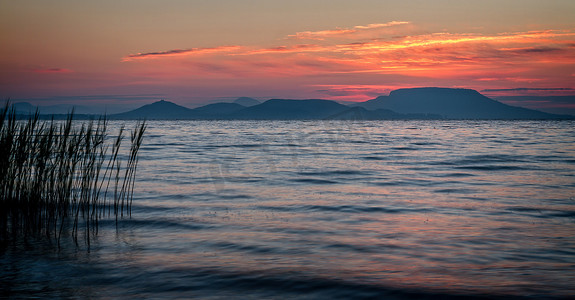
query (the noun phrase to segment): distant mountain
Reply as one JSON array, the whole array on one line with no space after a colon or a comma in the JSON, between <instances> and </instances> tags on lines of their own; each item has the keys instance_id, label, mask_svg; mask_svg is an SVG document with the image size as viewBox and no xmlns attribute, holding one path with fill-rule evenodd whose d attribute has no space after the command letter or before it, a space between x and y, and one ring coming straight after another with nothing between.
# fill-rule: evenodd
<instances>
[{"instance_id":1,"label":"distant mountain","mask_svg":"<svg viewBox=\"0 0 575 300\"><path fill-rule=\"evenodd\" d=\"M228 115L246 108L247 107L236 103L215 103L196 108L191 111L190 117L200 119L226 119Z\"/></svg>"},{"instance_id":2,"label":"distant mountain","mask_svg":"<svg viewBox=\"0 0 575 300\"><path fill-rule=\"evenodd\" d=\"M255 99L247 97L239 97L241 98L237 98L233 103L241 105L247 107L253 106L261 104L261 102Z\"/></svg>"},{"instance_id":3,"label":"distant mountain","mask_svg":"<svg viewBox=\"0 0 575 300\"><path fill-rule=\"evenodd\" d=\"M381 109L369 110L362 107L356 106L338 114L333 115L327 118L331 120L392 120L429 119L442 119L441 115L427 114L403 114L397 113L393 111L385 109Z\"/></svg>"},{"instance_id":4,"label":"distant mountain","mask_svg":"<svg viewBox=\"0 0 575 300\"><path fill-rule=\"evenodd\" d=\"M38 107L34 106L27 102L17 102L19 103L14 103L12 104L12 108L14 109L17 114L31 114L35 113L35 112L37 108Z\"/></svg>"},{"instance_id":5,"label":"distant mountain","mask_svg":"<svg viewBox=\"0 0 575 300\"><path fill-rule=\"evenodd\" d=\"M272 120L310 119L325 119L332 115L340 113L349 109L349 107L329 100L312 99L308 100L298 100L272 99L261 104L246 108L230 115L230 119L249 119Z\"/></svg>"},{"instance_id":6,"label":"distant mountain","mask_svg":"<svg viewBox=\"0 0 575 300\"><path fill-rule=\"evenodd\" d=\"M547 104L561 104L556 107L552 106L539 109L545 112L555 114L566 114L575 116L575 95L571 95L569 96L501 96L493 97L493 99L510 105L518 104L521 105L529 105L530 103Z\"/></svg>"},{"instance_id":7,"label":"distant mountain","mask_svg":"<svg viewBox=\"0 0 575 300\"><path fill-rule=\"evenodd\" d=\"M192 119L194 114L193 110L190 109L165 100L161 100L141 107L131 111L123 113L110 115L110 119L181 119Z\"/></svg>"},{"instance_id":8,"label":"distant mountain","mask_svg":"<svg viewBox=\"0 0 575 300\"><path fill-rule=\"evenodd\" d=\"M76 114L87 114L94 113L94 110L84 106L77 105L63 104L53 105L39 106L35 106L27 102L17 102L12 104L17 113L24 114L33 114L37 110L42 114L46 115L59 114L67 114L73 111Z\"/></svg>"},{"instance_id":9,"label":"distant mountain","mask_svg":"<svg viewBox=\"0 0 575 300\"><path fill-rule=\"evenodd\" d=\"M329 100L313 99L305 100L273 99L260 103L256 99L246 98L240 98L232 103L215 103L192 109L187 108L164 100L153 103L125 113L110 115L110 119L193 119L204 120L208 119L271 120L317 120L321 119L344 120L383 120L406 119L571 119L575 117L551 114L529 109L507 105L484 96L475 90L465 89L431 88L415 88L413 89L400 89L391 92L389 96L383 96L361 103L356 104L351 107ZM22 105L22 109L29 109L30 107Z\"/></svg>"},{"instance_id":10,"label":"distant mountain","mask_svg":"<svg viewBox=\"0 0 575 300\"><path fill-rule=\"evenodd\" d=\"M439 115L448 119L559 119L565 117L524 108L516 107L504 104L486 97L475 90L465 89L433 88L414 88L412 89L400 89L391 92L389 96L382 96L366 102L360 103L356 105L370 110L379 109L387 109L398 113L407 114L430 114Z\"/></svg>"}]
</instances>

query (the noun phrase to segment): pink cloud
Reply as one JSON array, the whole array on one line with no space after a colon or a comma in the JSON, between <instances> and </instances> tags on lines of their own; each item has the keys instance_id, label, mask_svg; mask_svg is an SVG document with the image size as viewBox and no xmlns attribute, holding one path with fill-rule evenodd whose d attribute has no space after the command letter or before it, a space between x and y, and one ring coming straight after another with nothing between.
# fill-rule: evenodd
<instances>
[{"instance_id":1,"label":"pink cloud","mask_svg":"<svg viewBox=\"0 0 575 300\"><path fill-rule=\"evenodd\" d=\"M121 61L130 61L138 59L145 59L166 57L181 56L200 55L207 54L211 54L225 52L230 52L239 50L242 48L239 46L218 46L220 47L202 48L176 49L166 51L152 52L132 54L125 56Z\"/></svg>"},{"instance_id":2,"label":"pink cloud","mask_svg":"<svg viewBox=\"0 0 575 300\"><path fill-rule=\"evenodd\" d=\"M353 28L357 30L368 29L372 29L388 27L402 25L410 24L410 22L400 21L391 21L393 22L383 23L370 24L363 26L356 26Z\"/></svg>"},{"instance_id":3,"label":"pink cloud","mask_svg":"<svg viewBox=\"0 0 575 300\"><path fill-rule=\"evenodd\" d=\"M73 73L73 71L69 69L61 68L37 68L39 69L34 69L31 71L35 73L46 74L56 74L69 73Z\"/></svg>"},{"instance_id":4,"label":"pink cloud","mask_svg":"<svg viewBox=\"0 0 575 300\"><path fill-rule=\"evenodd\" d=\"M339 84L335 85L312 85L310 86L318 89L315 91L331 98L336 98L341 100L356 101L363 101L371 99L381 95L386 95L393 90L409 86L404 85L353 85Z\"/></svg>"},{"instance_id":5,"label":"pink cloud","mask_svg":"<svg viewBox=\"0 0 575 300\"><path fill-rule=\"evenodd\" d=\"M451 82L473 88L506 87L528 83L540 88L559 86L575 88L571 80L575 66L575 31L546 30L522 32L506 32L497 34L447 33L409 34L414 29L399 25L412 24L408 22L390 22L329 30L300 32L276 45L258 46L224 46L209 48L193 48L141 53L125 56L124 61L132 61L131 68L139 74L160 74L164 78L188 80L192 78L236 78L266 80L273 78L306 78L312 76L324 78L336 76L343 78L373 78L390 75L420 82ZM319 88L321 93L347 99L355 95L362 99L384 91L380 87L366 86L344 87ZM297 43L302 39L314 39L319 41L312 44Z\"/></svg>"},{"instance_id":6,"label":"pink cloud","mask_svg":"<svg viewBox=\"0 0 575 300\"><path fill-rule=\"evenodd\" d=\"M351 29L340 28L336 29L317 31L309 31L299 32L292 35L288 35L288 39L297 39L320 40L324 40L330 38L345 36L351 36L361 32L369 30L378 29L401 25L410 24L410 22L396 21L386 23L370 24L363 26L356 26Z\"/></svg>"},{"instance_id":7,"label":"pink cloud","mask_svg":"<svg viewBox=\"0 0 575 300\"><path fill-rule=\"evenodd\" d=\"M256 49L248 51L242 53L238 53L238 55L251 55L255 54L284 53L296 53L313 52L317 52L326 51L328 48L319 45L309 44L299 44L297 45L289 45L272 47L268 48Z\"/></svg>"}]
</instances>

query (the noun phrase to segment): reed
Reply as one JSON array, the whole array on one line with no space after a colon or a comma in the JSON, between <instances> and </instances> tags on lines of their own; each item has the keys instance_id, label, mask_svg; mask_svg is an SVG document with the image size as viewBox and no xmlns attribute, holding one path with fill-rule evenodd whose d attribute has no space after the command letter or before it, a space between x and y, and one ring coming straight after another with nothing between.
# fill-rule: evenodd
<instances>
[{"instance_id":1,"label":"reed","mask_svg":"<svg viewBox=\"0 0 575 300\"><path fill-rule=\"evenodd\" d=\"M139 151L146 128L145 121L137 123L131 134L129 147L122 145L125 130L123 126L115 138L109 137L107 133L107 120L104 116L96 120L76 122L72 111L65 121L42 121L38 112L23 120L18 120L15 110L7 101L0 113L0 247L19 241L39 237L58 242L58 247L62 236L72 236L77 245L79 236L84 237L85 242L89 245L91 236L98 233L98 223L101 218L115 216L117 225L118 218L131 215L131 209Z\"/></svg>"}]
</instances>

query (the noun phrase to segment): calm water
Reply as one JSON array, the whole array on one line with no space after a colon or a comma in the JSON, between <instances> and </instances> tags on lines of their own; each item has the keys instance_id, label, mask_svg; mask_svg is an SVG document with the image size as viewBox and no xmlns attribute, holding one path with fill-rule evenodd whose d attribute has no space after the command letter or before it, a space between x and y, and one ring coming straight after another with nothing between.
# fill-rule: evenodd
<instances>
[{"instance_id":1,"label":"calm water","mask_svg":"<svg viewBox=\"0 0 575 300\"><path fill-rule=\"evenodd\" d=\"M26 249L10 249L0 254L0 296L23 297L99 298L138 297L142 298L257 299L409 299L462 296L556 298L575 297L575 122L491 121L376 121L372 122L274 121L165 121L152 121L150 125L140 159L132 219L122 220L117 231L113 221L104 222L89 251L71 246L55 251L35 244Z\"/></svg>"}]
</instances>

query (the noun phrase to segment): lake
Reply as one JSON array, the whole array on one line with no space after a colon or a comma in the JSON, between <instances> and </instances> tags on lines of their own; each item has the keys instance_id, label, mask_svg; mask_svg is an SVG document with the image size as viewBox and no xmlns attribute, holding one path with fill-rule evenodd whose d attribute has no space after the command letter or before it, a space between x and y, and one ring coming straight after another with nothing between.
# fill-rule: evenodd
<instances>
[{"instance_id":1,"label":"lake","mask_svg":"<svg viewBox=\"0 0 575 300\"><path fill-rule=\"evenodd\" d=\"M88 298L303 299L327 299L516 298L575 298L575 121L150 121L140 156L131 218L124 218L117 226L113 220L103 221L89 248L70 244L58 250L41 243L9 248L0 253L0 297ZM111 121L113 129L127 122Z\"/></svg>"}]
</instances>

